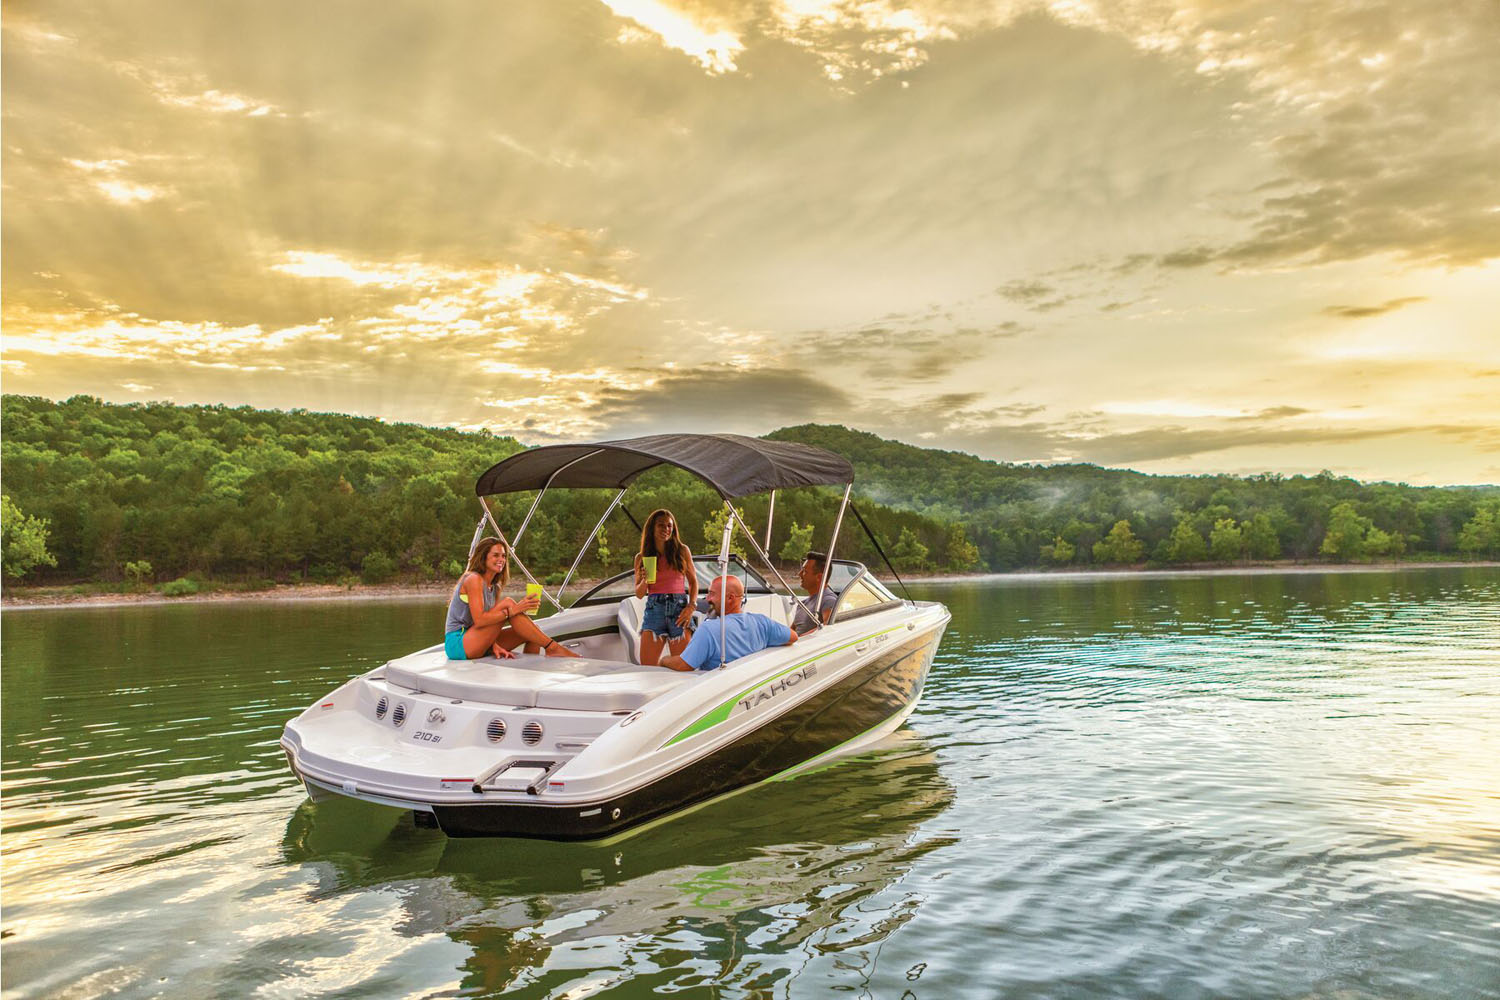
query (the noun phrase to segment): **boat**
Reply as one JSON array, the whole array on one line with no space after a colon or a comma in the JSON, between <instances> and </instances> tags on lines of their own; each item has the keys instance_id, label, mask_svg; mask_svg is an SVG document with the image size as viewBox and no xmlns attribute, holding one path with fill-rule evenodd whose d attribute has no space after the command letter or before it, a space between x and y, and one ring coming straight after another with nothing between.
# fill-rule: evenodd
<instances>
[{"instance_id":1,"label":"boat","mask_svg":"<svg viewBox=\"0 0 1500 1000\"><path fill-rule=\"evenodd\" d=\"M448 660L441 643L395 659L347 682L288 722L280 742L291 768L314 802L335 794L411 811L416 822L454 837L501 836L567 840L602 840L725 795L868 747L898 729L914 709L951 614L940 603L899 598L862 563L835 557L846 509L865 525L850 500L854 470L845 458L812 446L725 434L677 434L539 447L514 454L484 471L475 485L481 513L469 551L488 533L508 542L512 567L540 587L522 558L526 531L549 490L613 489L613 497L555 592L540 591L555 612L545 619L547 633L579 655L576 659L520 653L513 659ZM593 537L622 503L636 478L663 465L687 471L716 491L726 510L719 552L694 558L702 589L716 576L737 575L746 589L744 608L792 624L799 603L814 626L789 646L772 647L701 672L684 672L637 663L643 600L634 595L632 570L606 580L566 604L563 596ZM828 623L817 622L768 555L777 490L842 486L823 583L839 597ZM487 498L526 491L537 494L512 537L497 522ZM764 547L736 509L736 499L769 493ZM769 577L732 552L736 536L753 552ZM713 628L717 620L698 612L694 627Z\"/></svg>"}]
</instances>

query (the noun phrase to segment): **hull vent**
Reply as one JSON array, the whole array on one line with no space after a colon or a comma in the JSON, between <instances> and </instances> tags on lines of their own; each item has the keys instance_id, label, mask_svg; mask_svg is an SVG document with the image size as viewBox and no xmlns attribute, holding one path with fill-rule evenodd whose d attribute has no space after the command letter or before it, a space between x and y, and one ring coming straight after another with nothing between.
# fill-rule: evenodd
<instances>
[{"instance_id":1,"label":"hull vent","mask_svg":"<svg viewBox=\"0 0 1500 1000\"><path fill-rule=\"evenodd\" d=\"M389 707L388 701L386 697L382 696L377 703L375 710L375 718L379 720L383 719L387 712Z\"/></svg>"},{"instance_id":2,"label":"hull vent","mask_svg":"<svg viewBox=\"0 0 1500 1000\"><path fill-rule=\"evenodd\" d=\"M395 707L392 713L392 723L398 728L404 725L407 713L406 706L402 703L398 703Z\"/></svg>"},{"instance_id":3,"label":"hull vent","mask_svg":"<svg viewBox=\"0 0 1500 1000\"><path fill-rule=\"evenodd\" d=\"M523 743L529 746L534 746L541 741L543 734L543 726L538 722L533 720L526 723L523 728L522 737Z\"/></svg>"},{"instance_id":4,"label":"hull vent","mask_svg":"<svg viewBox=\"0 0 1500 1000\"><path fill-rule=\"evenodd\" d=\"M488 725L486 731L489 741L497 743L503 740L506 734L506 725L503 719L496 717L491 720Z\"/></svg>"}]
</instances>

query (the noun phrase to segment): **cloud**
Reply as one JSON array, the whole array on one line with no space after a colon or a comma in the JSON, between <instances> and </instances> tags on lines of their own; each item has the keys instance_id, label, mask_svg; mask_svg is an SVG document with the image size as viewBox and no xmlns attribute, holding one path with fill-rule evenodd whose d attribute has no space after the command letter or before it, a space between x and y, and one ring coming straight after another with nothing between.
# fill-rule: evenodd
<instances>
[{"instance_id":1,"label":"cloud","mask_svg":"<svg viewBox=\"0 0 1500 1000\"><path fill-rule=\"evenodd\" d=\"M745 47L735 32L702 16L701 12L684 10L662 0L603 0L616 15L627 18L671 48L682 52L694 59L710 74L730 73L736 69L735 58ZM634 42L643 36L637 31L628 31L619 36L623 43Z\"/></svg>"},{"instance_id":2,"label":"cloud","mask_svg":"<svg viewBox=\"0 0 1500 1000\"><path fill-rule=\"evenodd\" d=\"M778 368L747 369L711 364L679 372L656 372L649 392L610 387L595 393L584 409L590 421L624 435L667 432L709 426L722 431L758 434L777 427L806 422L845 422L856 409L855 400L848 392L802 370Z\"/></svg>"},{"instance_id":3,"label":"cloud","mask_svg":"<svg viewBox=\"0 0 1500 1000\"><path fill-rule=\"evenodd\" d=\"M1342 318L1367 318L1381 315L1396 311L1410 304L1427 301L1427 296L1409 296L1389 300L1377 306L1330 306L1323 309L1323 314Z\"/></svg>"},{"instance_id":4,"label":"cloud","mask_svg":"<svg viewBox=\"0 0 1500 1000\"><path fill-rule=\"evenodd\" d=\"M1157 262L1164 268L1194 268L1203 266L1213 261L1219 256L1219 252L1210 247L1200 245L1171 252L1158 257Z\"/></svg>"},{"instance_id":5,"label":"cloud","mask_svg":"<svg viewBox=\"0 0 1500 1000\"><path fill-rule=\"evenodd\" d=\"M1053 295L1055 290L1052 286L1040 281L1013 280L1001 286L996 290L999 295L1011 301L1029 305L1033 305Z\"/></svg>"},{"instance_id":6,"label":"cloud","mask_svg":"<svg viewBox=\"0 0 1500 1000\"><path fill-rule=\"evenodd\" d=\"M1489 271L1463 267L1496 252L1500 126L1484 112L1500 85L1491 12L1481 3L1387 8L1309 0L1290 18L1283 0L1133 0L1121 3L668 0L370 9L244 6L228 22L214 6L148 1L5 14L6 120L3 295L8 389L65 394L127 383L177 398L321 405L426 422L515 423L556 435L609 431L606 419L658 420L658 381L686 399L697 385L767 419L806 396L849 405L841 422L1024 458L1076 457L1112 434L1311 431L1379 380L1386 424L1459 426L1461 412L1490 410L1467 374L1487 343L1474 330L1496 305ZM1179 404L1213 412L1103 413L1097 400L1151 398L1165 385L1198 387ZM1420 341L1444 365L1414 366L1417 310L1393 314L1425 298L1445 326ZM1288 393L1283 375L1319 351L1340 361ZM791 393L775 391L776 372L802 375ZM730 384L769 394L765 407Z\"/></svg>"}]
</instances>

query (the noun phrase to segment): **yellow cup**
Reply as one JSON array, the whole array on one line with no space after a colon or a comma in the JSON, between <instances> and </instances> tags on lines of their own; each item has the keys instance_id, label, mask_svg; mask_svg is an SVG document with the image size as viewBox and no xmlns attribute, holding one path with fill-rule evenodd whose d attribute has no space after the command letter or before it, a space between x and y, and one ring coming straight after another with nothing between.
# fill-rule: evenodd
<instances>
[{"instance_id":1,"label":"yellow cup","mask_svg":"<svg viewBox=\"0 0 1500 1000\"><path fill-rule=\"evenodd\" d=\"M646 582L651 583L655 583L657 579L657 561L658 557L643 557L642 559Z\"/></svg>"},{"instance_id":2,"label":"yellow cup","mask_svg":"<svg viewBox=\"0 0 1500 1000\"><path fill-rule=\"evenodd\" d=\"M528 599L534 596L540 599L543 592L543 587L539 584L528 583L526 586L526 596ZM527 612L528 615L536 615L536 609Z\"/></svg>"}]
</instances>

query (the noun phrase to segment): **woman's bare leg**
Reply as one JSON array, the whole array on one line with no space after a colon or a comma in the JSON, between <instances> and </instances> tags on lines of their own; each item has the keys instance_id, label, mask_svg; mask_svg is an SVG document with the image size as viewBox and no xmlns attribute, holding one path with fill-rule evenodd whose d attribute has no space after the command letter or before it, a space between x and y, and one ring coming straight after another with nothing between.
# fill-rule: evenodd
<instances>
[{"instance_id":1,"label":"woman's bare leg","mask_svg":"<svg viewBox=\"0 0 1500 1000\"><path fill-rule=\"evenodd\" d=\"M670 642L669 647L672 655L680 656L690 642L691 638L691 633L685 631L681 637Z\"/></svg>"},{"instance_id":2,"label":"woman's bare leg","mask_svg":"<svg viewBox=\"0 0 1500 1000\"><path fill-rule=\"evenodd\" d=\"M524 643L526 653L534 653L544 651L548 656L578 657L577 653L568 649L560 643L556 643L540 629L538 625L527 616L518 614L511 617L494 640L507 649L513 649Z\"/></svg>"},{"instance_id":3,"label":"woman's bare leg","mask_svg":"<svg viewBox=\"0 0 1500 1000\"><path fill-rule=\"evenodd\" d=\"M658 665L664 644L663 640L657 633L650 631L642 631L641 636L639 661L641 665Z\"/></svg>"},{"instance_id":4,"label":"woman's bare leg","mask_svg":"<svg viewBox=\"0 0 1500 1000\"><path fill-rule=\"evenodd\" d=\"M473 627L465 631L463 641L465 656L469 659L474 659L489 655L504 627L504 623L495 623L490 625L481 627Z\"/></svg>"}]
</instances>

